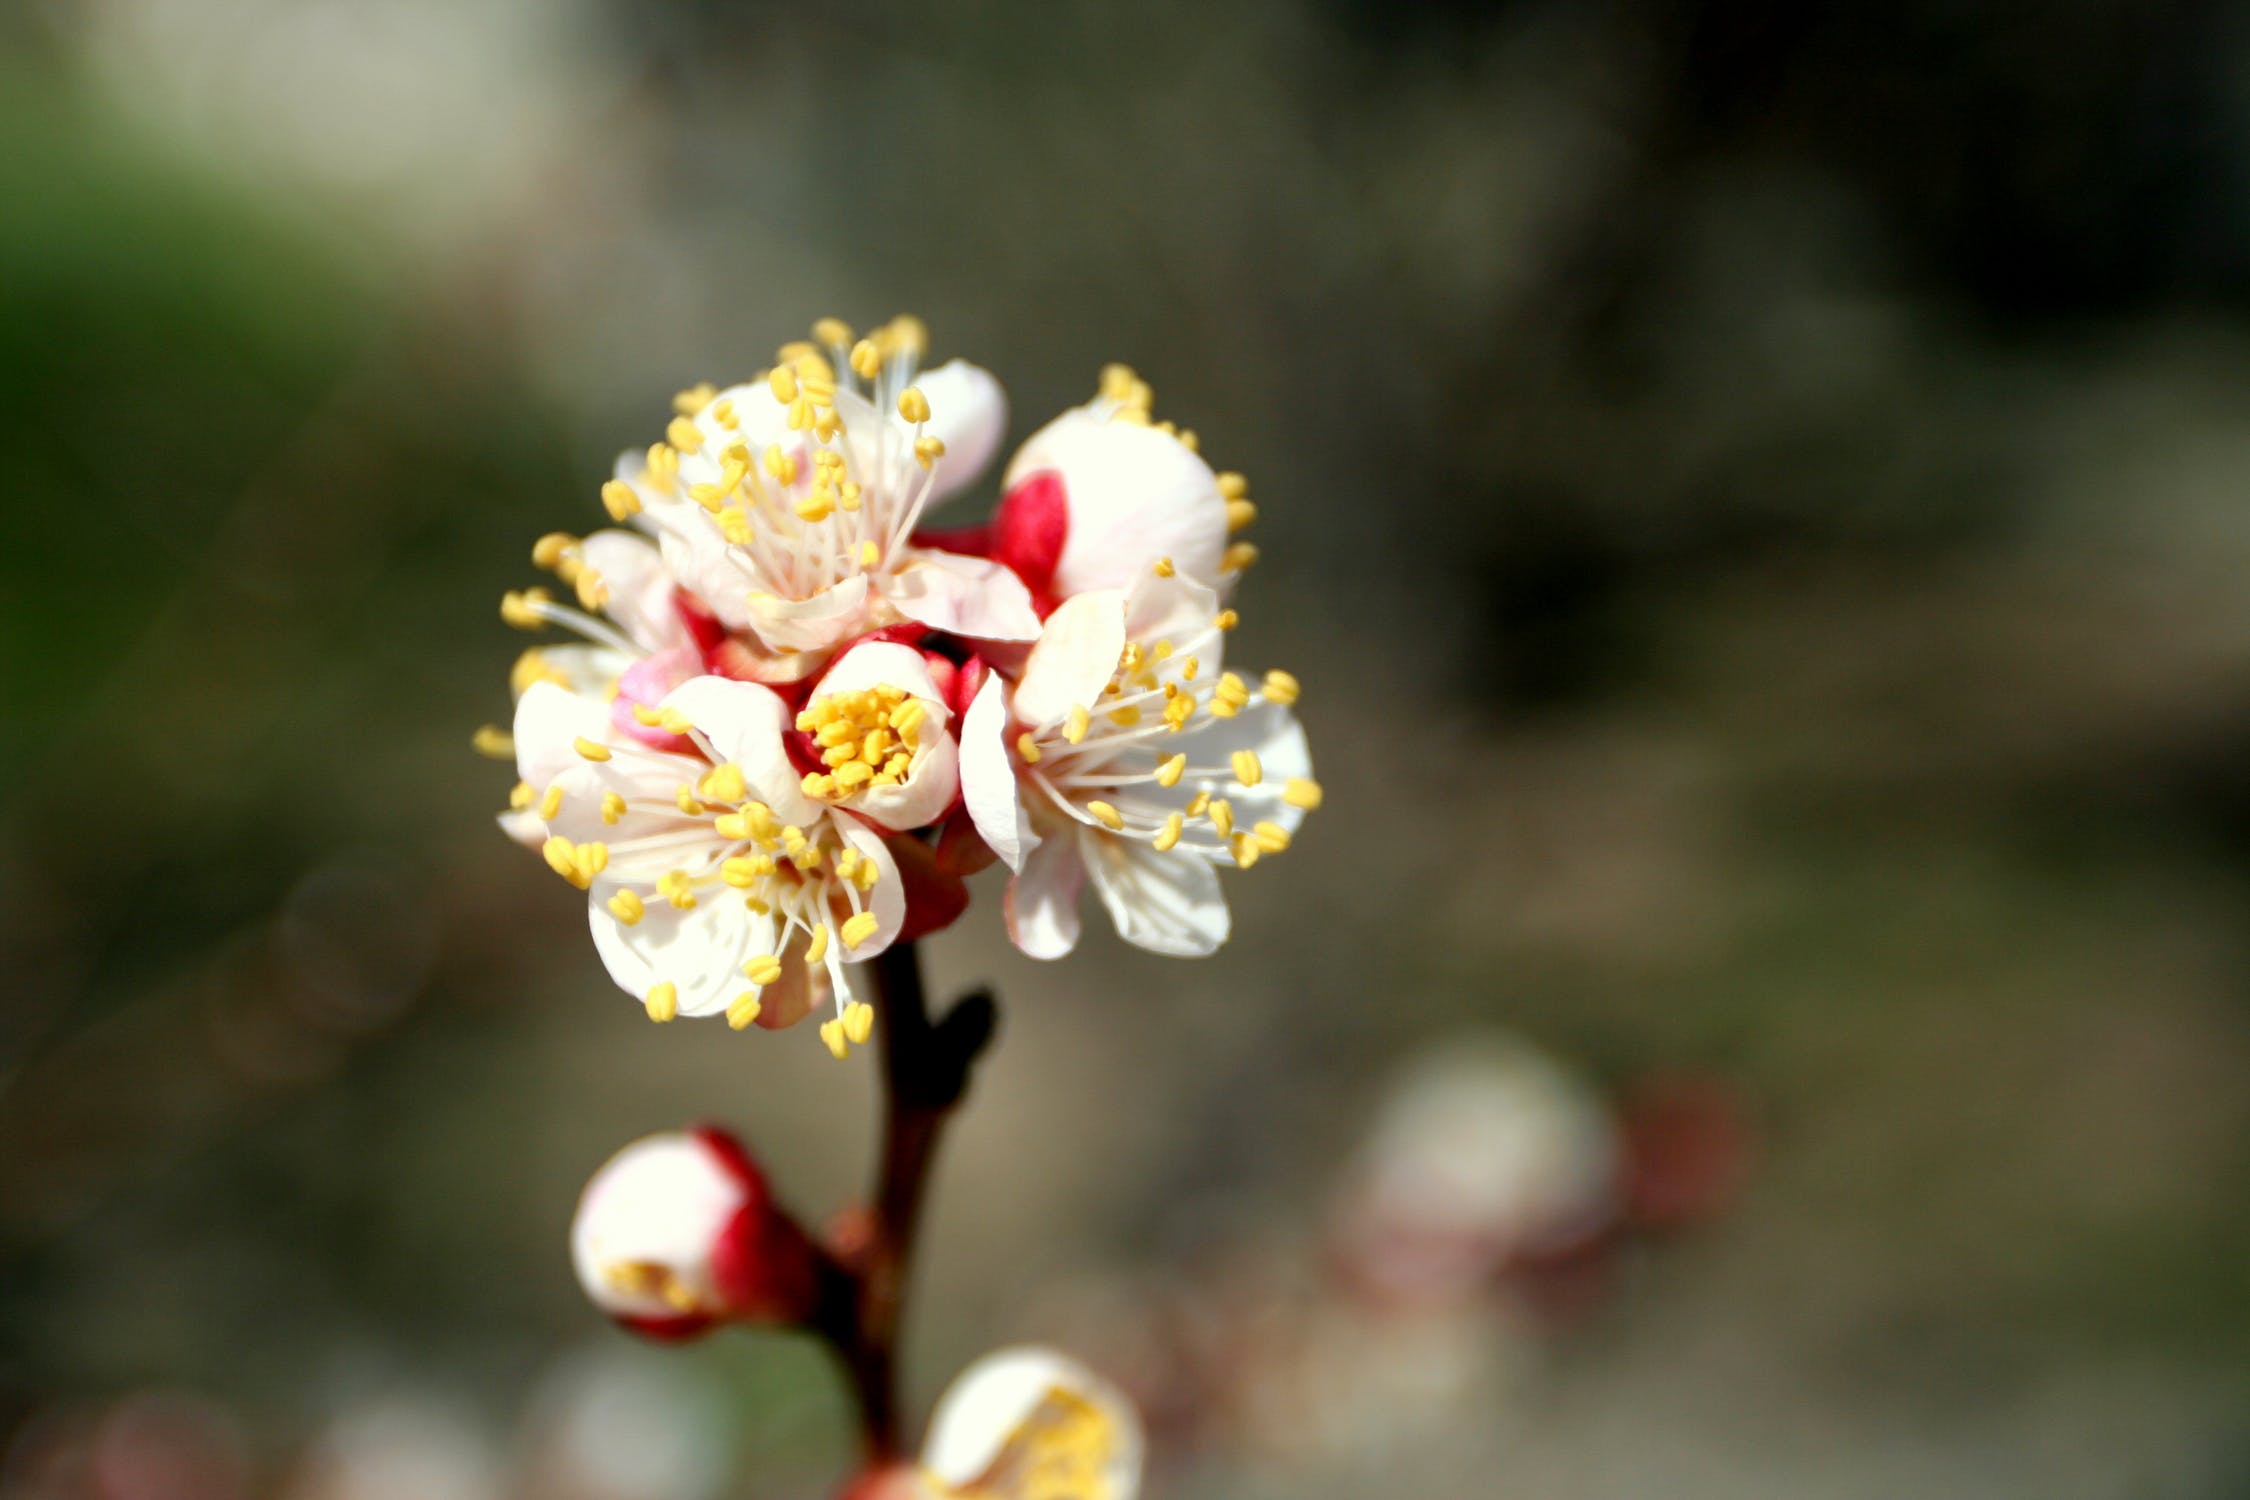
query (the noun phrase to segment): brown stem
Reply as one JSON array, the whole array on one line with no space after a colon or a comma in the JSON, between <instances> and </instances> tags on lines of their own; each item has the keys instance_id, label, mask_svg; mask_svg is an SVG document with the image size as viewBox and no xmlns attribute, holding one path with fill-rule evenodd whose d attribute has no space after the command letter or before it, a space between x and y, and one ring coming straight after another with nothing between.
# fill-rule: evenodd
<instances>
[{"instance_id":1,"label":"brown stem","mask_svg":"<svg viewBox=\"0 0 2250 1500\"><path fill-rule=\"evenodd\" d=\"M893 1462L902 1455L897 1377L899 1336L919 1220L934 1156L946 1120L965 1092L970 1067L992 1031L994 1011L989 995L974 993L933 1024L914 945L900 942L873 960L883 1085L882 1139L867 1244L851 1265L831 1264L828 1289L816 1327L836 1350L849 1376L861 1415L865 1456L870 1466Z\"/></svg>"}]
</instances>

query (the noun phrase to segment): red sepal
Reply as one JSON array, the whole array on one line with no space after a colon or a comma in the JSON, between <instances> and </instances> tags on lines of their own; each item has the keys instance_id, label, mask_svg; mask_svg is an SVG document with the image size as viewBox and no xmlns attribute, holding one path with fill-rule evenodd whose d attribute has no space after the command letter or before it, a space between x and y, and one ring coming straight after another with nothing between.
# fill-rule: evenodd
<instances>
[{"instance_id":1,"label":"red sepal","mask_svg":"<svg viewBox=\"0 0 2250 1500\"><path fill-rule=\"evenodd\" d=\"M897 942L911 941L950 926L968 907L970 895L960 876L941 868L930 845L915 837L893 837L887 841L900 875L907 908Z\"/></svg>"},{"instance_id":2,"label":"red sepal","mask_svg":"<svg viewBox=\"0 0 2250 1500\"><path fill-rule=\"evenodd\" d=\"M636 1334L654 1341L668 1343L682 1343L698 1337L717 1326L718 1319L702 1313L669 1317L649 1317L619 1316L614 1319L619 1325Z\"/></svg>"}]
</instances>

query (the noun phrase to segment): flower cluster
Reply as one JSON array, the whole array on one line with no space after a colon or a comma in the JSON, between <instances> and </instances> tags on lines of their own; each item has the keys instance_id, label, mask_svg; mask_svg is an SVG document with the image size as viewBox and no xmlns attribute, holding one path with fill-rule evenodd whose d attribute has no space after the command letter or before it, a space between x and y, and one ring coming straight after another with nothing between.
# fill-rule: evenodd
<instances>
[{"instance_id":1,"label":"flower cluster","mask_svg":"<svg viewBox=\"0 0 2250 1500\"><path fill-rule=\"evenodd\" d=\"M839 1058L870 1035L874 1017L851 981L852 966L955 919L968 903L962 879L996 859L1007 866L1006 923L1018 947L1043 959L1070 952L1088 884L1125 940L1166 955L1208 955L1229 933L1217 869L1280 854L1319 799L1289 673L1228 670L1229 595L1257 552L1235 536L1256 517L1241 476L1212 470L1191 433L1151 419L1149 387L1124 366L1109 367L1095 399L1049 422L1014 455L989 523L942 533L923 526L927 509L971 484L999 451L1008 410L993 376L959 359L925 370L923 326L900 318L864 337L827 318L748 385L681 391L661 442L623 456L601 494L616 529L541 537L532 556L568 589L509 593L501 612L512 625L573 629L584 643L528 650L515 666L515 726L479 737L519 766L505 827L587 897L595 944L612 977L657 1019L724 1014L733 1027L782 1028L825 1010L820 1036Z\"/></svg>"}]
</instances>

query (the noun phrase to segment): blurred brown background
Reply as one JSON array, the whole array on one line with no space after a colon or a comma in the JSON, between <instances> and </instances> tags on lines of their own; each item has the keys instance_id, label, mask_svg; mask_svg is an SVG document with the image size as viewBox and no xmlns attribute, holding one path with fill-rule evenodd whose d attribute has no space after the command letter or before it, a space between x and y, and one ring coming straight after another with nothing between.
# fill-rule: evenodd
<instances>
[{"instance_id":1,"label":"blurred brown background","mask_svg":"<svg viewBox=\"0 0 2250 1500\"><path fill-rule=\"evenodd\" d=\"M849 1200L870 1146L870 1068L834 1064L811 1037L648 1026L594 961L578 900L490 826L510 773L467 752L521 642L495 616L540 531L592 527L613 452L652 437L677 386L745 376L816 316L913 313L1008 384L1019 438L1126 359L1263 505L1237 654L1297 671L1329 804L1289 857L1234 878L1238 939L1213 961L1181 965L1098 941L1052 969L1006 948L992 889L930 956L938 986L998 985L1005 1031L943 1166L910 1363L919 1402L980 1350L1029 1337L1125 1360L1153 1305L1188 1287L1191 1323L1276 1283L1317 1282L1324 1205L1397 1060L1503 1025L1606 1091L1682 1070L1735 1090L1757 1154L1727 1214L1617 1255L1595 1304L1562 1321L1502 1316L1468 1353L1478 1370L1372 1396L1365 1443L1265 1402L1256 1361L1224 1398L1183 1384L1151 1489L1174 1496L2224 1497L2250 1484L2250 15L2214 4L1517 3L723 5L711 0L54 0L0 10L0 993L0 1494L25 1497L675 1500L817 1494L846 1451L841 1396L812 1348L772 1336L643 1357L580 1302L562 1236L584 1175L632 1135L709 1116L745 1129L808 1213Z\"/></svg>"}]
</instances>

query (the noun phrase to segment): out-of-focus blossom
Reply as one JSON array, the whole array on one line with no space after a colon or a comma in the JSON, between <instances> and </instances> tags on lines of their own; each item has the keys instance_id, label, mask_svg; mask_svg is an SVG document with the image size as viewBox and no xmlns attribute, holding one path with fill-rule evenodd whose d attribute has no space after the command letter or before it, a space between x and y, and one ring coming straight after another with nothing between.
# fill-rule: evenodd
<instances>
[{"instance_id":1,"label":"out-of-focus blossom","mask_svg":"<svg viewBox=\"0 0 2250 1500\"><path fill-rule=\"evenodd\" d=\"M1289 673L1269 672L1255 687L1222 667L1224 635L1235 621L1210 588L1176 575L1150 572L1131 587L1076 595L1054 610L1012 688L997 676L985 681L964 719L962 776L965 804L985 840L1014 873L1007 896L1008 927L1016 945L1037 958L1069 953L1079 937L1078 899L1090 880L1122 937L1151 951L1182 956L1208 955L1228 937L1229 914L1215 869L1226 862L1245 868L1287 848L1305 813L1321 800L1303 733L1289 710L1300 689Z\"/></svg>"},{"instance_id":2,"label":"out-of-focus blossom","mask_svg":"<svg viewBox=\"0 0 2250 1500\"><path fill-rule=\"evenodd\" d=\"M490 1436L457 1406L429 1397L380 1399L345 1410L313 1441L282 1490L283 1500L499 1500L505 1492L505 1466Z\"/></svg>"},{"instance_id":3,"label":"out-of-focus blossom","mask_svg":"<svg viewBox=\"0 0 2250 1500\"><path fill-rule=\"evenodd\" d=\"M1347 1171L1335 1214L1336 1247L1348 1271L1374 1294L1409 1301L1445 1300L1468 1291L1516 1258L1553 1252L1604 1227L1618 1213L1620 1157L1616 1129L1606 1104L1588 1085L1527 1044L1504 1038L1458 1041L1407 1068L1387 1096L1371 1134Z\"/></svg>"},{"instance_id":4,"label":"out-of-focus blossom","mask_svg":"<svg viewBox=\"0 0 2250 1500\"><path fill-rule=\"evenodd\" d=\"M564 1360L543 1376L526 1416L516 1494L526 1500L713 1500L723 1489L729 1465L731 1421L722 1394L672 1357L641 1349L611 1347Z\"/></svg>"},{"instance_id":5,"label":"out-of-focus blossom","mask_svg":"<svg viewBox=\"0 0 2250 1500\"><path fill-rule=\"evenodd\" d=\"M618 1322L656 1338L687 1338L727 1321L785 1323L803 1318L817 1293L816 1254L798 1226L776 1205L762 1173L738 1141L717 1129L651 1135L623 1149L594 1174L581 1197L571 1235L574 1269L587 1296Z\"/></svg>"},{"instance_id":6,"label":"out-of-focus blossom","mask_svg":"<svg viewBox=\"0 0 2250 1500\"><path fill-rule=\"evenodd\" d=\"M922 1450L917 1493L929 1500L1134 1500L1139 1488L1143 1441L1140 1421L1128 1400L1107 1381L1071 1358L1040 1347L1019 1347L988 1354L958 1376L936 1405Z\"/></svg>"}]
</instances>

